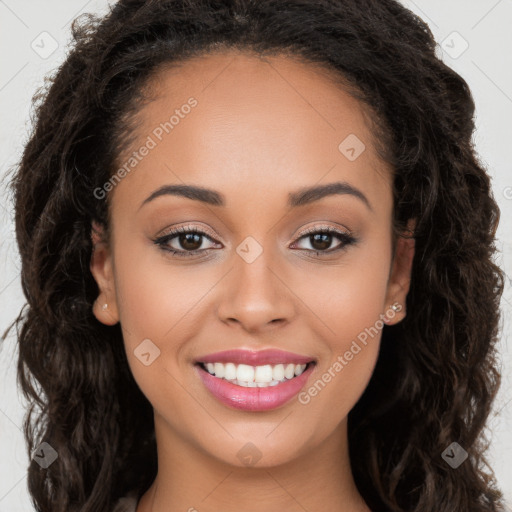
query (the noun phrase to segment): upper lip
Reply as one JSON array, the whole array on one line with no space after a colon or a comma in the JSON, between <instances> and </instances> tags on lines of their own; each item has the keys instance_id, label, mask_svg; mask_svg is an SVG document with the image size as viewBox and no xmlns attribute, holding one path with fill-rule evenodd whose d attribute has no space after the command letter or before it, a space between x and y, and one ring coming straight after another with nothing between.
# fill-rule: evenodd
<instances>
[{"instance_id":1,"label":"upper lip","mask_svg":"<svg viewBox=\"0 0 512 512\"><path fill-rule=\"evenodd\" d=\"M238 349L233 349L214 353L203 356L196 359L196 363L213 363L217 362L226 363L231 362L235 364L244 364L252 366L259 366L268 364L272 365L281 364L306 364L315 360L311 357L275 349L256 350Z\"/></svg>"}]
</instances>

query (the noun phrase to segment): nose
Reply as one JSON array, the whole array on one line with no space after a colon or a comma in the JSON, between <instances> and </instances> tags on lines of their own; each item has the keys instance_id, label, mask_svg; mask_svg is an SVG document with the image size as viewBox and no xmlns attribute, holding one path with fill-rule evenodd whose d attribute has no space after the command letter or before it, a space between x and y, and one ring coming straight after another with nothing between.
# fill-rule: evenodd
<instances>
[{"instance_id":1,"label":"nose","mask_svg":"<svg viewBox=\"0 0 512 512\"><path fill-rule=\"evenodd\" d=\"M274 329L276 325L287 325L295 315L294 295L280 266L276 264L275 260L269 251L265 251L254 261L249 263L236 256L233 270L227 275L221 290L221 296L217 312L219 319L226 324L234 324L239 325L246 331L253 334Z\"/></svg>"}]
</instances>

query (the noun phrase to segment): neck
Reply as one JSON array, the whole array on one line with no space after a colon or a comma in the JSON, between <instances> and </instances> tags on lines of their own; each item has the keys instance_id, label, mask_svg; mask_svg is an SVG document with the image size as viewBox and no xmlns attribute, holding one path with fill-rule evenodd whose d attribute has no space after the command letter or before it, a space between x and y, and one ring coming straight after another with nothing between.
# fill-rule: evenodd
<instances>
[{"instance_id":1,"label":"neck","mask_svg":"<svg viewBox=\"0 0 512 512\"><path fill-rule=\"evenodd\" d=\"M267 510L273 512L285 511L318 512L328 510L336 512L371 512L360 495L353 480L348 453L347 424L345 419L332 434L313 450L301 453L292 460L282 464L265 467L262 459L253 466L242 467L231 465L211 456L195 445L171 431L163 418L155 414L155 428L158 450L158 473L156 479L138 503L137 512L215 512L220 510L224 512L255 511Z\"/></svg>"}]
</instances>

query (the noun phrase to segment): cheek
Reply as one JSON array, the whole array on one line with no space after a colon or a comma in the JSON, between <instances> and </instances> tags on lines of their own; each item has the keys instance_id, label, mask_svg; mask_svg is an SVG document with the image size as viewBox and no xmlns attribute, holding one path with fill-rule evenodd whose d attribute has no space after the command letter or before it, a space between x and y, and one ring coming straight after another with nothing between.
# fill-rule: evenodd
<instances>
[{"instance_id":1,"label":"cheek","mask_svg":"<svg viewBox=\"0 0 512 512\"><path fill-rule=\"evenodd\" d=\"M127 357L134 377L144 393L150 400L153 395L161 393L159 387L166 382L170 385L170 375L175 375L179 367L183 366L182 349L194 335L197 324L197 315L201 308L201 302L220 278L206 267L172 264L154 248L131 243L129 252L122 250L123 238L118 235L115 257L115 275L116 297Z\"/></svg>"},{"instance_id":2,"label":"cheek","mask_svg":"<svg viewBox=\"0 0 512 512\"><path fill-rule=\"evenodd\" d=\"M121 322L130 342L139 342L145 338L151 338L158 344L165 339L173 339L173 334L182 330L187 320L187 313L194 309L215 282L212 272L198 266L188 265L177 265L169 260L155 248L141 244L138 248L132 244L131 250L126 252L119 251L115 258L115 272L116 294ZM123 244L120 239L119 248Z\"/></svg>"},{"instance_id":3,"label":"cheek","mask_svg":"<svg viewBox=\"0 0 512 512\"><path fill-rule=\"evenodd\" d=\"M356 251L345 259L342 266L330 268L328 272L324 269L310 276L309 284L303 284L295 291L315 314L321 338L325 343L325 352L321 358L309 384L298 397L300 403L308 409L307 417L317 416L327 418L326 424L321 428L327 431L348 414L363 393L372 375L378 356L383 323L381 315L386 311L385 301L390 262L390 258L376 256L388 254L385 243L377 249ZM313 281L317 286L310 286Z\"/></svg>"},{"instance_id":4,"label":"cheek","mask_svg":"<svg viewBox=\"0 0 512 512\"><path fill-rule=\"evenodd\" d=\"M388 239L373 236L372 243L364 242L359 246L349 250L340 258L339 263L313 266L307 269L307 278L296 276L293 280L293 290L317 319L321 334L320 338L327 341L333 355L345 352L349 347L352 340L357 338L359 334L374 326L386 309L385 303L391 259L391 248Z\"/></svg>"}]
</instances>

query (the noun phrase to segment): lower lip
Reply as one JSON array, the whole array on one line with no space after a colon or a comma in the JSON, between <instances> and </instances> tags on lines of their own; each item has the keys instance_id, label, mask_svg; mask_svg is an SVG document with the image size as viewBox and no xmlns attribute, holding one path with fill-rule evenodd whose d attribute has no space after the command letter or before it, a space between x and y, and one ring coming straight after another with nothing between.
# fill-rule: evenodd
<instances>
[{"instance_id":1,"label":"lower lip","mask_svg":"<svg viewBox=\"0 0 512 512\"><path fill-rule=\"evenodd\" d=\"M274 409L281 406L296 396L305 384L313 370L315 365L310 363L304 372L300 375L277 385L262 388L258 387L245 387L236 385L229 382L224 379L215 377L205 370L200 365L196 365L199 375L207 389L221 402L226 405L236 409L248 411L262 411Z\"/></svg>"}]
</instances>

